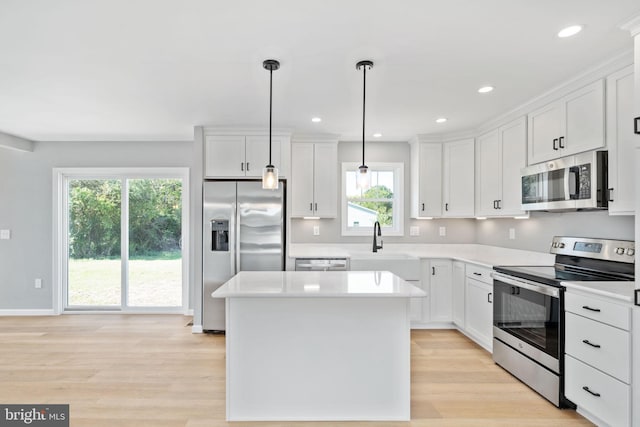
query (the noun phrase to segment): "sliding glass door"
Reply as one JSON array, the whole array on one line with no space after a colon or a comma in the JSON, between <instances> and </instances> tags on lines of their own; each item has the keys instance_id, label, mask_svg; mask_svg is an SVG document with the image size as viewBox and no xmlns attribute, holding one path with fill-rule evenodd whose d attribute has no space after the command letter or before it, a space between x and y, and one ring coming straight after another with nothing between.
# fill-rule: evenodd
<instances>
[{"instance_id":1,"label":"sliding glass door","mask_svg":"<svg viewBox=\"0 0 640 427\"><path fill-rule=\"evenodd\" d=\"M60 252L65 258L61 260L63 285L62 304L65 310L182 311L185 301L186 272L183 245L185 209L184 197L185 177L136 174L132 176L123 173L100 177L83 174L67 173L62 180L64 192L64 243Z\"/></svg>"}]
</instances>

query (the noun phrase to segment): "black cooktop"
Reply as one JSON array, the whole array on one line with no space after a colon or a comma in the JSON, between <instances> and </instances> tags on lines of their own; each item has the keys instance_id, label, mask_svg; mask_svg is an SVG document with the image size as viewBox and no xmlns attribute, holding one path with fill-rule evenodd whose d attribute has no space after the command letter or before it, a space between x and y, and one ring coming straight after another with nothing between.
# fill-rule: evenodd
<instances>
[{"instance_id":1,"label":"black cooktop","mask_svg":"<svg viewBox=\"0 0 640 427\"><path fill-rule=\"evenodd\" d=\"M498 266L493 269L499 272L513 276L552 286L560 287L560 281L610 281L633 280L633 278L626 278L604 272L591 272L569 271L565 270L563 266L553 267L555 266Z\"/></svg>"}]
</instances>

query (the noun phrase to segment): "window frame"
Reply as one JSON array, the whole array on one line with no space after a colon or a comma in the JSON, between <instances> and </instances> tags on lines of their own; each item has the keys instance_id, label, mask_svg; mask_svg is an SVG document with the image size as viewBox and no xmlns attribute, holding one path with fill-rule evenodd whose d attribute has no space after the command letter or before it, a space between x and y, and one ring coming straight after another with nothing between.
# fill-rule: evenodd
<instances>
[{"instance_id":1,"label":"window frame","mask_svg":"<svg viewBox=\"0 0 640 427\"><path fill-rule=\"evenodd\" d=\"M382 234L388 236L404 236L404 163L400 162L368 162L369 171L392 171L394 174L394 189L392 202L393 204L393 227L382 227ZM348 227L348 201L346 191L346 172L356 171L360 163L352 162L343 162L341 172L341 236L371 236L373 232L373 227Z\"/></svg>"}]
</instances>

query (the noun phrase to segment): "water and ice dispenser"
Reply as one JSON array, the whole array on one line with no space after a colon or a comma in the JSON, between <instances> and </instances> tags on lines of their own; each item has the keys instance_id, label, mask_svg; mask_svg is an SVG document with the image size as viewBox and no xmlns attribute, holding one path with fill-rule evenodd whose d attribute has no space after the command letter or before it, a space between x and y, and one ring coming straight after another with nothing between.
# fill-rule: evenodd
<instances>
[{"instance_id":1,"label":"water and ice dispenser","mask_svg":"<svg viewBox=\"0 0 640 427\"><path fill-rule=\"evenodd\" d=\"M211 237L212 235L211 244L211 251L229 251L229 220L211 220Z\"/></svg>"}]
</instances>

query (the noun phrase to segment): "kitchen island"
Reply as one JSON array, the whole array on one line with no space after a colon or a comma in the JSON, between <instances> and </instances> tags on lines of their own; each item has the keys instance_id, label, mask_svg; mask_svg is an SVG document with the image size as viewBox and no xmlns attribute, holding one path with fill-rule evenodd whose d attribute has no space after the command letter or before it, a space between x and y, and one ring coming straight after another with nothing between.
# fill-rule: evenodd
<instances>
[{"instance_id":1,"label":"kitchen island","mask_svg":"<svg viewBox=\"0 0 640 427\"><path fill-rule=\"evenodd\" d=\"M322 272L240 272L213 293L212 298L226 298L226 416L229 421L263 421L410 420L410 331L409 298L424 297L425 292L389 272L358 271Z\"/></svg>"}]
</instances>

